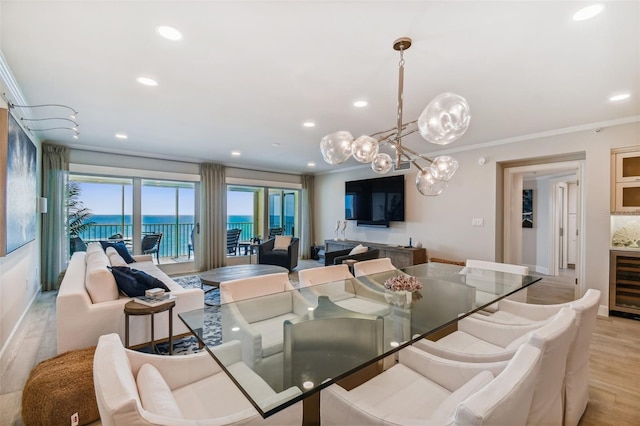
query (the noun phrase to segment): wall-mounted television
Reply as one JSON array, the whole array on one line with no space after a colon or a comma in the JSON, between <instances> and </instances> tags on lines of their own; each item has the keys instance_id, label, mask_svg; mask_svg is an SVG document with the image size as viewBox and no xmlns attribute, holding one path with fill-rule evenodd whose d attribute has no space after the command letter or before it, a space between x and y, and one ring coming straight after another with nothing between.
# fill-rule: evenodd
<instances>
[{"instance_id":1,"label":"wall-mounted television","mask_svg":"<svg viewBox=\"0 0 640 426\"><path fill-rule=\"evenodd\" d=\"M405 221L405 188L404 175L393 176L345 182L345 220L356 220L358 226L389 226L389 221Z\"/></svg>"}]
</instances>

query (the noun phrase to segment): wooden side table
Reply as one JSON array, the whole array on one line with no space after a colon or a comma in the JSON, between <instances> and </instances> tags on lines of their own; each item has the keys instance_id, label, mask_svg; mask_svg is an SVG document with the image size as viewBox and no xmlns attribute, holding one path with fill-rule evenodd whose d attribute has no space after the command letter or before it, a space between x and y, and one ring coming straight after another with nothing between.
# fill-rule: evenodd
<instances>
[{"instance_id":1,"label":"wooden side table","mask_svg":"<svg viewBox=\"0 0 640 426\"><path fill-rule=\"evenodd\" d=\"M156 351L154 339L154 315L168 310L169 320L169 336L168 340L169 344L169 354L172 355L173 316L172 315L172 311L175 305L175 299L155 306L149 306L138 303L134 300L132 300L125 304L124 308L125 318L125 347L129 348L129 316L151 315L151 354Z\"/></svg>"}]
</instances>

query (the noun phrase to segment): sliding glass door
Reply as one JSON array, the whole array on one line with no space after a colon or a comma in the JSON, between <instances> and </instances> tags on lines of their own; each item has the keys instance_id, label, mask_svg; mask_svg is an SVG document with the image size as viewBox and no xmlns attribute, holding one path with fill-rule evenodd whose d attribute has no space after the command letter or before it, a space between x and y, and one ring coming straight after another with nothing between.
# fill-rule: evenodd
<instances>
[{"instance_id":1,"label":"sliding glass door","mask_svg":"<svg viewBox=\"0 0 640 426\"><path fill-rule=\"evenodd\" d=\"M77 186L76 207L84 209L83 225L77 232L77 236L86 242L111 239L124 241L132 252L138 254L142 252L142 240L146 234L162 234L159 246L159 260L161 264L192 262L197 254L195 250L197 234L195 207L196 201L195 182L188 182L89 175L71 174L69 178L70 187ZM72 237L75 232L70 229Z\"/></svg>"}]
</instances>

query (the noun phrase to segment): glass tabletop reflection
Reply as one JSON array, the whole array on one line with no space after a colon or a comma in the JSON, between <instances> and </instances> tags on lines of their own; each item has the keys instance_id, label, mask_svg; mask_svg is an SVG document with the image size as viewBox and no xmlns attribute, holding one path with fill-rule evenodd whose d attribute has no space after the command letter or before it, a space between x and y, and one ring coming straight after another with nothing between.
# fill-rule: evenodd
<instances>
[{"instance_id":1,"label":"glass tabletop reflection","mask_svg":"<svg viewBox=\"0 0 640 426\"><path fill-rule=\"evenodd\" d=\"M409 345L456 322L460 319L538 281L540 277L511 274L431 262L371 275L317 285L219 305L180 314L178 315L263 417L267 417L366 367L381 367L384 358ZM391 291L384 286L398 277L415 277L422 287L414 291ZM240 365L227 355L231 346L240 349L242 361ZM274 392L265 392L265 385Z\"/></svg>"}]
</instances>

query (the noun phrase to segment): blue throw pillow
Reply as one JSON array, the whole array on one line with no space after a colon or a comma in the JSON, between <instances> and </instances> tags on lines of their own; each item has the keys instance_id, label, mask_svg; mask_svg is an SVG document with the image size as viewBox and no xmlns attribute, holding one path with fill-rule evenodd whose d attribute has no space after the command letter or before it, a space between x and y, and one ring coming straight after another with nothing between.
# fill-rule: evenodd
<instances>
[{"instance_id":1,"label":"blue throw pillow","mask_svg":"<svg viewBox=\"0 0 640 426\"><path fill-rule=\"evenodd\" d=\"M109 268L114 276L118 287L121 292L130 297L145 296L145 290L153 288L161 288L170 293L170 289L160 280L142 271L127 267L114 267Z\"/></svg>"},{"instance_id":2,"label":"blue throw pillow","mask_svg":"<svg viewBox=\"0 0 640 426\"><path fill-rule=\"evenodd\" d=\"M124 242L122 241L115 242L105 241L100 241L100 243L104 251L108 247L113 247L123 259L127 264L131 263L136 262L128 251Z\"/></svg>"}]
</instances>

